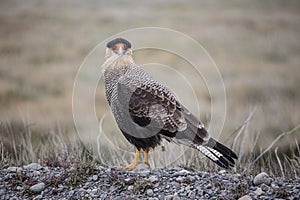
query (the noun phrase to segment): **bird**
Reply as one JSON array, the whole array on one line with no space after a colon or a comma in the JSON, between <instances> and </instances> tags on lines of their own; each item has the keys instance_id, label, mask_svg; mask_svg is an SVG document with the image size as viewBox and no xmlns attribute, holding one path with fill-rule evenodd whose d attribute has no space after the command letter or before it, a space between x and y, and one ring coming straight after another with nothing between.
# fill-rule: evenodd
<instances>
[{"instance_id":1,"label":"bird","mask_svg":"<svg viewBox=\"0 0 300 200\"><path fill-rule=\"evenodd\" d=\"M144 163L148 164L148 155L150 150L160 145L162 140L188 146L199 151L219 166L226 169L231 169L234 167L237 154L227 147L211 137L201 121L182 104L169 89L157 81L141 67L136 64L133 58L133 53L131 43L127 40L123 38L115 38L106 44L105 60L102 66L102 74L104 81L106 98L112 113L120 130L128 141L135 146L135 156L133 160L129 165L124 167L128 170L132 170L140 163ZM140 154L143 150L143 162L139 161Z\"/></svg>"}]
</instances>

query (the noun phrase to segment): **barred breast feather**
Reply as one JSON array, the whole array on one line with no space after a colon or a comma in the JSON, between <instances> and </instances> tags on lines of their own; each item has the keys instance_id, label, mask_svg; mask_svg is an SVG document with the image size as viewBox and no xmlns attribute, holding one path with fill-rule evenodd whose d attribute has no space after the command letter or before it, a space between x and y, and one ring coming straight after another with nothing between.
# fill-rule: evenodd
<instances>
[{"instance_id":1,"label":"barred breast feather","mask_svg":"<svg viewBox=\"0 0 300 200\"><path fill-rule=\"evenodd\" d=\"M112 112L120 129L128 141L135 145L138 149L143 148L143 149L154 148L159 144L163 138L172 141L189 146L201 152L210 159L221 167L228 168L232 167L237 156L233 151L211 138L202 123L186 108L185 108L167 88L158 82L140 67L134 64L108 68L105 72L105 81L107 98L112 110Z\"/></svg>"}]
</instances>

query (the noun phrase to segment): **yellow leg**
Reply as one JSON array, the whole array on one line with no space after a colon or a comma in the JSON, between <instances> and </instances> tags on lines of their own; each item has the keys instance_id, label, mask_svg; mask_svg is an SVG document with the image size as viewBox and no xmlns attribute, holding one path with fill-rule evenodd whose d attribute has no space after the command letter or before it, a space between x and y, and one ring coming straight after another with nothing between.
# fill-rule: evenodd
<instances>
[{"instance_id":1,"label":"yellow leg","mask_svg":"<svg viewBox=\"0 0 300 200\"><path fill-rule=\"evenodd\" d=\"M135 167L138 163L139 159L140 151L139 149L136 149L135 157L131 164L127 165L126 168L126 169L131 170L134 168L135 168Z\"/></svg>"},{"instance_id":2,"label":"yellow leg","mask_svg":"<svg viewBox=\"0 0 300 200\"><path fill-rule=\"evenodd\" d=\"M149 149L145 149L144 152L144 157L143 161L144 163L148 163L148 157Z\"/></svg>"}]
</instances>

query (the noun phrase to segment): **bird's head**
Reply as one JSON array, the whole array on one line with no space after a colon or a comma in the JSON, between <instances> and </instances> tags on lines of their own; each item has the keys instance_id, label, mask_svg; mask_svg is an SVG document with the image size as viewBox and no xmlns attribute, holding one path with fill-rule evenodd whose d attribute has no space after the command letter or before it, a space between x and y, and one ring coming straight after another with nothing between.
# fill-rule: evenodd
<instances>
[{"instance_id":1,"label":"bird's head","mask_svg":"<svg viewBox=\"0 0 300 200\"><path fill-rule=\"evenodd\" d=\"M131 44L130 42L125 39L121 38L117 38L107 43L106 48L107 46L106 53L106 57L107 59L113 56L113 57L118 58L124 58L132 55Z\"/></svg>"}]
</instances>

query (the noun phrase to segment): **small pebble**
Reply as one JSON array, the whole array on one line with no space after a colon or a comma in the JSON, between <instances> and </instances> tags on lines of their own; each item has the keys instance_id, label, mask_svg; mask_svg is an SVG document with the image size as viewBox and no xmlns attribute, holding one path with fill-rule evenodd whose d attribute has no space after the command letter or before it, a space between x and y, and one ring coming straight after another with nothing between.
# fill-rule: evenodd
<instances>
[{"instance_id":1,"label":"small pebble","mask_svg":"<svg viewBox=\"0 0 300 200\"><path fill-rule=\"evenodd\" d=\"M152 183L159 181L158 180L157 176L153 175L151 175L148 180Z\"/></svg>"},{"instance_id":2,"label":"small pebble","mask_svg":"<svg viewBox=\"0 0 300 200\"><path fill-rule=\"evenodd\" d=\"M37 195L37 196L32 199L34 200L42 200L43 199L43 195Z\"/></svg>"},{"instance_id":3,"label":"small pebble","mask_svg":"<svg viewBox=\"0 0 300 200\"><path fill-rule=\"evenodd\" d=\"M137 199L149 199L153 200L162 199L172 200L187 199L220 199L235 199L240 198L240 200L261 199L267 200L276 198L287 199L300 199L300 178L291 179L277 178L272 179L265 174L261 175L266 182L259 182L259 174L255 178L251 175L238 175L231 171L227 172L221 170L216 173L197 171L189 171L179 167L171 168L146 169L145 171L137 171L117 170L116 167L93 167L101 171L95 175L93 171L84 171L84 176L79 177L78 167L50 167L44 166L37 170L32 170L40 164L30 164L31 167L23 168L13 167L4 169L0 169L0 200L5 199L30 199L103 199L122 200L130 198ZM28 185L32 185L29 189L29 193L24 192ZM241 198L240 194L245 194Z\"/></svg>"},{"instance_id":4,"label":"small pebble","mask_svg":"<svg viewBox=\"0 0 300 200\"><path fill-rule=\"evenodd\" d=\"M263 194L264 193L261 188L257 188L254 192L257 196L259 196Z\"/></svg>"},{"instance_id":5,"label":"small pebble","mask_svg":"<svg viewBox=\"0 0 300 200\"><path fill-rule=\"evenodd\" d=\"M184 180L184 178L182 177L177 177L175 180L178 182L183 182Z\"/></svg>"},{"instance_id":6,"label":"small pebble","mask_svg":"<svg viewBox=\"0 0 300 200\"><path fill-rule=\"evenodd\" d=\"M241 197L237 200L252 200L252 199L249 195L245 195Z\"/></svg>"},{"instance_id":7,"label":"small pebble","mask_svg":"<svg viewBox=\"0 0 300 200\"><path fill-rule=\"evenodd\" d=\"M128 185L128 190L133 190L134 187L131 185L129 187Z\"/></svg>"},{"instance_id":8,"label":"small pebble","mask_svg":"<svg viewBox=\"0 0 300 200\"><path fill-rule=\"evenodd\" d=\"M154 193L152 189L147 189L146 194L147 192L147 196L153 196Z\"/></svg>"},{"instance_id":9,"label":"small pebble","mask_svg":"<svg viewBox=\"0 0 300 200\"><path fill-rule=\"evenodd\" d=\"M92 178L93 181L97 181L98 179L98 175L93 175Z\"/></svg>"}]
</instances>

